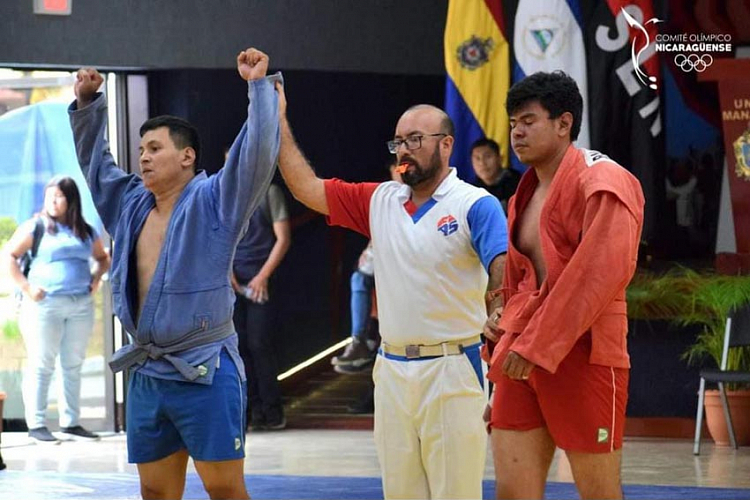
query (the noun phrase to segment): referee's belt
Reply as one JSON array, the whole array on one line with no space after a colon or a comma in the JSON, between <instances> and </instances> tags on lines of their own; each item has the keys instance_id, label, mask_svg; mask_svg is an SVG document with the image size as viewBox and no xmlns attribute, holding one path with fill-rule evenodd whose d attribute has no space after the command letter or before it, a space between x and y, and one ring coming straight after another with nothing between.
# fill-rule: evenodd
<instances>
[{"instance_id":1,"label":"referee's belt","mask_svg":"<svg viewBox=\"0 0 750 500\"><path fill-rule=\"evenodd\" d=\"M475 345L481 343L481 337L477 334L476 336L458 341L445 342L440 344L430 345L417 345L395 346L382 342L380 348L384 354L409 359L430 358L464 354L466 349Z\"/></svg>"}]
</instances>

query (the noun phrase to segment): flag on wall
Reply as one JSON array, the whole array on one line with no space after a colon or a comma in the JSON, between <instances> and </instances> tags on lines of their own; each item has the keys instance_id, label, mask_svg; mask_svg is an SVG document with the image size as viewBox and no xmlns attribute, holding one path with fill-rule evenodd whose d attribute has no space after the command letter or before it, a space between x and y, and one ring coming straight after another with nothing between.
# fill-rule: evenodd
<instances>
[{"instance_id":1,"label":"flag on wall","mask_svg":"<svg viewBox=\"0 0 750 500\"><path fill-rule=\"evenodd\" d=\"M653 44L657 30L657 23L650 22L655 16L652 0L581 0L588 21L586 38L589 60L589 78L592 83L589 94L592 111L590 117L592 148L606 154L632 172L641 182L646 201L644 218L643 239L649 241L657 236L657 213L664 196L665 173L664 134L662 128L660 95L664 82L661 77L658 57ZM634 66L633 54L640 55L638 71ZM644 31L648 32L649 46Z\"/></svg>"},{"instance_id":2,"label":"flag on wall","mask_svg":"<svg viewBox=\"0 0 750 500\"><path fill-rule=\"evenodd\" d=\"M561 69L577 82L584 104L581 129L578 138L575 142L578 147L590 148L588 85L586 51L583 36L583 18L580 5L578 0L520 0L514 15L513 44L515 63L513 77L514 83L533 73L540 71L549 72Z\"/></svg>"},{"instance_id":3,"label":"flag on wall","mask_svg":"<svg viewBox=\"0 0 750 500\"><path fill-rule=\"evenodd\" d=\"M472 143L483 136L493 139L500 145L503 164L508 165L509 141L509 128L505 102L510 80L509 47L506 35L501 0L450 0L444 39L444 53L447 76L445 109L456 125L456 136L451 164L456 167L461 178L470 182L475 178L470 159L470 148Z\"/></svg>"}]
</instances>

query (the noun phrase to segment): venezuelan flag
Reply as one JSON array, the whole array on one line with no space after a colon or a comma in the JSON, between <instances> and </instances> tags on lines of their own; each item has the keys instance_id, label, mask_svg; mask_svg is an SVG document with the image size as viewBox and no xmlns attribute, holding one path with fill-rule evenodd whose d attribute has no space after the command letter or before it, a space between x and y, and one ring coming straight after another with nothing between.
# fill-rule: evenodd
<instances>
[{"instance_id":1,"label":"venezuelan flag","mask_svg":"<svg viewBox=\"0 0 750 500\"><path fill-rule=\"evenodd\" d=\"M477 139L483 136L493 139L500 145L504 165L508 165L509 141L509 126L505 105L510 79L509 46L506 35L501 0L450 0L444 38L444 53L447 76L445 109L456 125L456 137L451 164L456 167L461 178L470 182L475 178L470 159L470 146Z\"/></svg>"}]
</instances>

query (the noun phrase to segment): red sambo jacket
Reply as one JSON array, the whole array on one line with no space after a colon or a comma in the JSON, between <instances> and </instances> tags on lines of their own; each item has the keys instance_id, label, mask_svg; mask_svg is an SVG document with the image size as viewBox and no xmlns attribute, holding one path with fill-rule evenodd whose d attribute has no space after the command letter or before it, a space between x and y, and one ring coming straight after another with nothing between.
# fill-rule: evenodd
<instances>
[{"instance_id":1,"label":"red sambo jacket","mask_svg":"<svg viewBox=\"0 0 750 500\"><path fill-rule=\"evenodd\" d=\"M509 245L503 282L504 309L498 326L506 332L492 351L488 379L495 381L501 376L501 365L508 351L513 350L539 367L553 373L581 336L590 331L592 340L590 363L625 368L630 366L626 343L627 325L625 290L635 271L643 219L644 199L640 183L633 175L601 153L577 148L570 145L553 179L540 216L540 239L547 275L539 288L533 263L514 246L517 218L533 195L538 180L534 171L530 169L523 177L516 193L509 203Z\"/></svg>"}]
</instances>

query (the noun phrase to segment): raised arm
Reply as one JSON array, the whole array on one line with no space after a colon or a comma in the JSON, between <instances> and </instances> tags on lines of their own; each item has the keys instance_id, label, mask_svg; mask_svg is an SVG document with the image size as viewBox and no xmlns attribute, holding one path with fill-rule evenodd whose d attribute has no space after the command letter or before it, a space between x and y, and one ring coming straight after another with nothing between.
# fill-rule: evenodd
<instances>
[{"instance_id":1,"label":"raised arm","mask_svg":"<svg viewBox=\"0 0 750 500\"><path fill-rule=\"evenodd\" d=\"M88 185L98 212L108 232L113 235L119 217L122 204L130 191L142 186L140 178L133 174L126 174L116 164L111 154L106 136L107 116L107 103L103 95L97 92L104 80L94 68L83 68L78 71L75 88L76 101L69 106L69 117L73 133L78 161Z\"/></svg>"},{"instance_id":2,"label":"raised arm","mask_svg":"<svg viewBox=\"0 0 750 500\"><path fill-rule=\"evenodd\" d=\"M223 224L231 229L239 231L263 199L272 180L278 155L279 141L278 106L273 84L282 78L279 74L266 77L269 60L267 55L257 49L251 48L241 52L237 57L237 68L241 77L248 82L248 117L230 149L224 166L217 175L211 178L213 195L218 201L217 206L219 217Z\"/></svg>"},{"instance_id":3,"label":"raised arm","mask_svg":"<svg viewBox=\"0 0 750 500\"><path fill-rule=\"evenodd\" d=\"M281 137L281 145L279 153L279 166L284 179L294 197L308 207L318 212L328 215L330 212L326 197L324 181L316 176L311 166L300 150L292 133L286 114L286 99L283 85L277 84L277 88L279 95L279 113Z\"/></svg>"}]
</instances>

